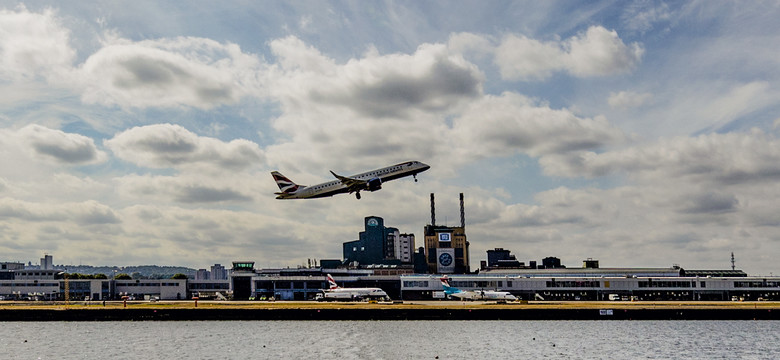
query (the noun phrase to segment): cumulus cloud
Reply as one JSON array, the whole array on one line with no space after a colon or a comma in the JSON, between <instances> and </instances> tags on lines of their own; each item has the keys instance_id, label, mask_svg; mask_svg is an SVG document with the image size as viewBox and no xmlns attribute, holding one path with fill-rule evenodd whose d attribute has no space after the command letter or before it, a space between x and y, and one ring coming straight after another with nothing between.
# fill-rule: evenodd
<instances>
[{"instance_id":1,"label":"cumulus cloud","mask_svg":"<svg viewBox=\"0 0 780 360\"><path fill-rule=\"evenodd\" d=\"M741 183L773 182L780 178L780 141L758 130L747 133L708 134L695 137L681 137L670 139L662 139L652 144L601 153L581 152L553 158L549 157L541 160L546 172L560 176L586 176L593 177L625 172L638 180L647 180L692 178L699 181L706 181L722 185Z\"/></svg>"},{"instance_id":2,"label":"cumulus cloud","mask_svg":"<svg viewBox=\"0 0 780 360\"><path fill-rule=\"evenodd\" d=\"M578 117L568 110L555 110L545 106L540 106L524 96L511 93L505 93L500 96L487 96L480 101L473 103L457 118L453 121L454 142L462 145L471 153L489 157L519 151L535 157L588 149L596 149L623 139L624 136L621 131L609 125L606 119L599 117L591 119Z\"/></svg>"},{"instance_id":3,"label":"cumulus cloud","mask_svg":"<svg viewBox=\"0 0 780 360\"><path fill-rule=\"evenodd\" d=\"M480 72L460 56L452 56L444 45L421 45L412 55L396 54L381 56L374 52L340 65L295 38L287 38L271 44L280 60L279 86L274 86L274 94L279 97L285 111L272 122L277 131L290 135L290 140L267 147L270 162L286 168L300 169L327 162L330 166L359 167L392 156L395 160L426 159L451 166L459 166L479 158L510 155L519 152L536 157L567 152L598 149L622 140L625 134L611 126L604 117L582 118L565 109L556 110L515 93L508 92L498 96L482 94ZM461 35L461 42L468 42L475 39Z\"/></svg>"},{"instance_id":4,"label":"cumulus cloud","mask_svg":"<svg viewBox=\"0 0 780 360\"><path fill-rule=\"evenodd\" d=\"M285 72L277 81L273 91L284 102L312 101L321 105L345 107L367 117L397 117L405 115L411 110L438 111L447 109L462 100L475 97L481 92L482 75L474 65L467 62L461 56L450 53L445 45L437 44L423 44L412 55L402 54L379 55L375 50L369 51L362 59L354 59L340 66L293 36L271 42L271 48Z\"/></svg>"},{"instance_id":5,"label":"cumulus cloud","mask_svg":"<svg viewBox=\"0 0 780 360\"><path fill-rule=\"evenodd\" d=\"M638 65L645 50L637 43L626 45L614 30L610 31L600 26L592 26L583 33L574 36L568 40L544 42L520 35L510 34L505 37L497 47L495 61L498 66L503 78L511 80L537 80L546 78L558 71L565 71L577 77L583 77L604 76L628 72Z\"/></svg>"},{"instance_id":6,"label":"cumulus cloud","mask_svg":"<svg viewBox=\"0 0 780 360\"><path fill-rule=\"evenodd\" d=\"M209 204L231 202L235 203L251 201L252 197L247 193L255 193L263 191L256 191L255 176L234 175L229 177L211 177L198 173L172 176L130 175L115 179L119 193L127 199L149 199L161 203L168 202L192 204ZM270 189L266 193L271 193Z\"/></svg>"},{"instance_id":7,"label":"cumulus cloud","mask_svg":"<svg viewBox=\"0 0 780 360\"><path fill-rule=\"evenodd\" d=\"M264 159L264 155L257 144L250 141L241 139L233 140L227 143L214 138L199 136L178 125L170 124L158 124L146 126L135 127L115 135L112 139L107 140L103 143L123 160L129 161L138 165L153 168L161 168L172 167L176 168L203 165L219 169L241 170L260 164Z\"/></svg>"},{"instance_id":8,"label":"cumulus cloud","mask_svg":"<svg viewBox=\"0 0 780 360\"><path fill-rule=\"evenodd\" d=\"M82 98L85 102L126 107L146 107L153 106L164 107L187 106L203 109L209 109L219 105L236 103L242 96L258 93L260 87L257 74L262 66L257 56L243 53L238 45L219 43L209 39L185 37L171 39L149 40L134 42L120 39L114 40L89 57L81 68L79 80L85 89Z\"/></svg>"},{"instance_id":9,"label":"cumulus cloud","mask_svg":"<svg viewBox=\"0 0 780 360\"><path fill-rule=\"evenodd\" d=\"M116 224L122 222L114 211L107 206L92 200L76 203L62 203L52 204L32 202L9 198L0 198L0 217L36 222L46 221L63 222L72 222L82 225Z\"/></svg>"},{"instance_id":10,"label":"cumulus cloud","mask_svg":"<svg viewBox=\"0 0 780 360\"><path fill-rule=\"evenodd\" d=\"M41 78L45 79L59 75L71 67L76 54L69 44L70 31L61 25L54 10L48 8L39 13L30 12L21 4L15 11L0 9L0 79L17 80Z\"/></svg>"},{"instance_id":11,"label":"cumulus cloud","mask_svg":"<svg viewBox=\"0 0 780 360\"><path fill-rule=\"evenodd\" d=\"M58 130L51 129L35 124L31 124L19 130L18 135L24 147L27 147L38 157L61 164L74 165L94 164L104 161L106 157L102 151L98 150L91 138L78 134L68 133Z\"/></svg>"}]
</instances>

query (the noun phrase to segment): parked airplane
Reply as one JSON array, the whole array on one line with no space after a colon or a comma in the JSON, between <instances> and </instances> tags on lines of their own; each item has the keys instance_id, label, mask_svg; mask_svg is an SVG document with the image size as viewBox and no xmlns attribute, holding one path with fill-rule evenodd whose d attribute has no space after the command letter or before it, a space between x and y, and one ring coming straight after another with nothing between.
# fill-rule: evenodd
<instances>
[{"instance_id":1,"label":"parked airplane","mask_svg":"<svg viewBox=\"0 0 780 360\"><path fill-rule=\"evenodd\" d=\"M518 299L516 297L508 292L503 291L485 290L463 290L450 286L448 277L445 275L440 279L444 290L445 295L449 298L454 297L463 300L508 300L513 301Z\"/></svg>"},{"instance_id":2,"label":"parked airplane","mask_svg":"<svg viewBox=\"0 0 780 360\"><path fill-rule=\"evenodd\" d=\"M349 177L341 176L331 171L337 180L311 186L298 185L277 171L271 173L281 191L276 193L278 199L301 199L327 197L342 193L355 193L357 199L361 198L360 191L366 190L372 192L381 189L382 183L392 180L411 175L417 182L416 175L430 168L430 166L417 161L410 161L391 166L359 174Z\"/></svg>"},{"instance_id":3,"label":"parked airplane","mask_svg":"<svg viewBox=\"0 0 780 360\"><path fill-rule=\"evenodd\" d=\"M389 296L380 288L343 288L338 286L330 274L327 274L327 279L329 283L329 289L323 291L323 296L317 300L349 300L354 301L366 299L389 299Z\"/></svg>"}]
</instances>

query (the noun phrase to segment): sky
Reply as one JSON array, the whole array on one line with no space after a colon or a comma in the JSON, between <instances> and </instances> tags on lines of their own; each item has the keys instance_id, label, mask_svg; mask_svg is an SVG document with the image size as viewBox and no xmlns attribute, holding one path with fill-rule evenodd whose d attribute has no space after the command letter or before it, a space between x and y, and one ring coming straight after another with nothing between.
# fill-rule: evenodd
<instances>
[{"instance_id":1,"label":"sky","mask_svg":"<svg viewBox=\"0 0 780 360\"><path fill-rule=\"evenodd\" d=\"M780 3L716 1L223 1L0 1L0 261L36 261L47 252L56 264L125 265L159 264L205 268L212 264L251 259L260 268L299 266L311 259L341 259L342 242L357 240L365 216L379 216L402 233L415 233L418 247L423 245L423 227L431 222L429 195L435 192L437 225L460 225L458 194L463 192L472 270L491 248L506 248L524 263L553 255L572 268L588 258L599 259L602 267L681 267L689 269L729 269L732 251L738 268L754 275L780 273L780 43ZM386 183L381 191L313 200L277 200L271 171L278 170L299 184L310 185L332 180L329 170L349 175L410 160L418 160L432 166L414 182L410 177Z\"/></svg>"}]
</instances>

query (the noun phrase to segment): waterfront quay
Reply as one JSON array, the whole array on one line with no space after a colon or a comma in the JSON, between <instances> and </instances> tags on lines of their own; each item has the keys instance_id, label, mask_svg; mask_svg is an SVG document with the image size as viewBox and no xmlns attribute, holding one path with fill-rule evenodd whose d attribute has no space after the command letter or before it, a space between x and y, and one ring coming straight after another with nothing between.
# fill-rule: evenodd
<instances>
[{"instance_id":1,"label":"waterfront quay","mask_svg":"<svg viewBox=\"0 0 780 360\"><path fill-rule=\"evenodd\" d=\"M90 301L66 304L62 302L0 302L0 321L175 321L198 320L780 320L780 302L771 301L741 302L654 302L594 301L554 302L550 301L498 303L494 302L422 301L384 303L350 302L325 303L308 301L294 302L273 302L251 301L246 302L194 301L129 302L115 301L99 302Z\"/></svg>"}]
</instances>

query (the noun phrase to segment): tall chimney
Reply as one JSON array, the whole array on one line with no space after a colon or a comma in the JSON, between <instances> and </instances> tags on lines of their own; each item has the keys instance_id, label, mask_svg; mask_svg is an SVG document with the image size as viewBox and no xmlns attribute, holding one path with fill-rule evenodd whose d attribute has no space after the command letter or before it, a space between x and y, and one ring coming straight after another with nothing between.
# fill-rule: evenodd
<instances>
[{"instance_id":1,"label":"tall chimney","mask_svg":"<svg viewBox=\"0 0 780 360\"><path fill-rule=\"evenodd\" d=\"M435 208L434 193L432 193L430 194L431 212L431 225L434 226L435 226Z\"/></svg>"},{"instance_id":2,"label":"tall chimney","mask_svg":"<svg viewBox=\"0 0 780 360\"><path fill-rule=\"evenodd\" d=\"M462 193L460 193L460 210L461 224L461 228L465 230L465 217L464 198L464 194Z\"/></svg>"}]
</instances>

